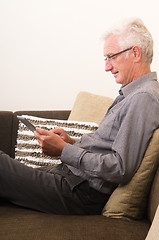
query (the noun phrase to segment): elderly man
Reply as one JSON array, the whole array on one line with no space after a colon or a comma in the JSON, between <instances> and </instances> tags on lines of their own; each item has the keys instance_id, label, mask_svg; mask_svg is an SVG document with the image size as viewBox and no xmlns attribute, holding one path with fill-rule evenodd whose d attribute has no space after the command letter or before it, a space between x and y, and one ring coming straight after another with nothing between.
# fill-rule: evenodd
<instances>
[{"instance_id":1,"label":"elderly man","mask_svg":"<svg viewBox=\"0 0 159 240\"><path fill-rule=\"evenodd\" d=\"M153 54L153 41L149 32L140 19L131 19L121 25L106 33L104 41L105 70L110 71L114 76L116 82L122 85L118 96L112 105L108 110L98 129L94 133L83 135L81 139L76 142L72 139L61 129L57 129L48 131L43 129L37 128L35 134L44 153L48 155L61 155L61 159L62 163L56 167L48 167L44 169L34 169L24 166L3 153L0 154L0 197L5 198L16 204L45 212L59 214L100 214L104 205L113 191L119 183L127 183L133 177L139 166L153 132L159 125L159 85L156 74L150 70Z\"/></svg>"}]
</instances>

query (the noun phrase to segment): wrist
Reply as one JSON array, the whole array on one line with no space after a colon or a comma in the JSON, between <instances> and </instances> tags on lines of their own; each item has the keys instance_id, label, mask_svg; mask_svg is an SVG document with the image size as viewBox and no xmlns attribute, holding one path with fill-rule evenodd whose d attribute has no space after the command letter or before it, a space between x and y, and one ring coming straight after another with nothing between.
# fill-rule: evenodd
<instances>
[{"instance_id":1,"label":"wrist","mask_svg":"<svg viewBox=\"0 0 159 240\"><path fill-rule=\"evenodd\" d=\"M72 137L70 143L72 146L75 142L75 141Z\"/></svg>"}]
</instances>

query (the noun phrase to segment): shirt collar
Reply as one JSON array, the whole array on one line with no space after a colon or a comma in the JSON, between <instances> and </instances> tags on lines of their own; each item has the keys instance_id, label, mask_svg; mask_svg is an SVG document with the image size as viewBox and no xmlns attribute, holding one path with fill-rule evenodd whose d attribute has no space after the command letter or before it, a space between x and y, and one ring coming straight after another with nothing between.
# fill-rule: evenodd
<instances>
[{"instance_id":1,"label":"shirt collar","mask_svg":"<svg viewBox=\"0 0 159 240\"><path fill-rule=\"evenodd\" d=\"M125 86L122 86L119 91L120 95L122 91L122 93L124 96L125 97L126 97L131 93L139 88L146 82L154 80L157 81L157 73L155 72L151 72L149 73L144 75L138 78L132 82Z\"/></svg>"}]
</instances>

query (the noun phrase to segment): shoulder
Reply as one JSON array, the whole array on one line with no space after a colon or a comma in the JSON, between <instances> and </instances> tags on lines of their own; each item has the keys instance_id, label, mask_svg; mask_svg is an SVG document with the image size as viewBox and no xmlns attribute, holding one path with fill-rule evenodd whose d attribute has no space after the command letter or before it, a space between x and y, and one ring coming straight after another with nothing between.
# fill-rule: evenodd
<instances>
[{"instance_id":1,"label":"shoulder","mask_svg":"<svg viewBox=\"0 0 159 240\"><path fill-rule=\"evenodd\" d=\"M139 88L135 91L129 94L126 98L127 101L132 104L135 102L136 103L147 105L149 103L151 103L158 104L158 108L159 106L159 82L157 81L151 81L149 82L148 82L141 87Z\"/></svg>"},{"instance_id":2,"label":"shoulder","mask_svg":"<svg viewBox=\"0 0 159 240\"><path fill-rule=\"evenodd\" d=\"M149 88L144 88L142 89L138 89L137 91L133 92L126 97L123 102L121 108L120 116L125 117L129 115L129 116L133 118L136 116L146 116L149 114L150 114L154 117L159 116L159 88L157 92L156 90Z\"/></svg>"}]
</instances>

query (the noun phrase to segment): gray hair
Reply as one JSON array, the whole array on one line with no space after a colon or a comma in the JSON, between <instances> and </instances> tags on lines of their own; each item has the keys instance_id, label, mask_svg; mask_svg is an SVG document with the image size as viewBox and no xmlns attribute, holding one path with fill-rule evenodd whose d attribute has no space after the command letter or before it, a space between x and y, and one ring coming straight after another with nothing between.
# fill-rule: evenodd
<instances>
[{"instance_id":1,"label":"gray hair","mask_svg":"<svg viewBox=\"0 0 159 240\"><path fill-rule=\"evenodd\" d=\"M151 64L153 57L153 41L152 37L150 33L144 24L141 19L137 18L134 19L130 18L132 19L127 19L124 21L120 23L120 24L104 34L104 40L105 40L111 35L115 35L120 37L118 39L120 47L124 49L127 48L131 47L136 46L140 47L142 56L144 62Z\"/></svg>"}]
</instances>

